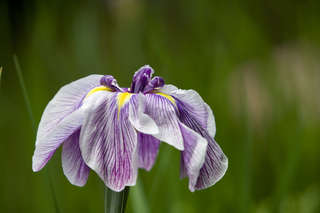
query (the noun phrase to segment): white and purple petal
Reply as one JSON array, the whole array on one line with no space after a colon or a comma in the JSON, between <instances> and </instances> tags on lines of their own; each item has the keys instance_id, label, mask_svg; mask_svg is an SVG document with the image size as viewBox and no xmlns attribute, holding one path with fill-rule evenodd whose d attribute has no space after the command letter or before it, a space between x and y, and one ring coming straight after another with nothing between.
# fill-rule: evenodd
<instances>
[{"instance_id":1,"label":"white and purple petal","mask_svg":"<svg viewBox=\"0 0 320 213\"><path fill-rule=\"evenodd\" d=\"M69 115L60 122L44 137L38 139L38 144L37 142L33 157L33 163L32 165L33 171L37 171L41 170L52 156L58 147L73 134L76 130L80 128L83 120L83 114L84 110L78 109Z\"/></svg>"},{"instance_id":2,"label":"white and purple petal","mask_svg":"<svg viewBox=\"0 0 320 213\"><path fill-rule=\"evenodd\" d=\"M164 92L173 97L174 97L179 113L179 120L188 127L196 132L206 139L208 143L207 149L204 162L198 174L199 175L196 183L193 187L197 190L202 189L209 187L213 185L222 178L226 171L228 166L228 160L220 147L216 142L214 138L216 131L215 120L212 111L208 105L204 102L198 93L193 90L181 90L171 85L166 85L159 91ZM188 162L184 161L182 164L182 172L186 171L184 168L193 161ZM189 143L184 140L185 149L190 149L190 147L187 147ZM186 174L189 176L190 180L194 178L194 174Z\"/></svg>"},{"instance_id":3,"label":"white and purple petal","mask_svg":"<svg viewBox=\"0 0 320 213\"><path fill-rule=\"evenodd\" d=\"M104 182L106 186L115 191L119 191L123 190L125 186L130 186L135 185L137 176L138 161L136 152L137 144L137 133L129 121L128 117L129 115L129 101L121 102L123 93L113 93L110 95L106 95L97 102L96 102L95 106L87 110L85 120L81 130L80 139L80 147L83 158L87 165L97 173ZM126 94L130 98L131 95Z\"/></svg>"},{"instance_id":4,"label":"white and purple petal","mask_svg":"<svg viewBox=\"0 0 320 213\"><path fill-rule=\"evenodd\" d=\"M228 159L225 155L220 147L213 138L207 138L208 142L207 150L204 163L201 169L200 170L198 179L194 189L198 190L205 189L213 185L221 179L224 175L228 167Z\"/></svg>"},{"instance_id":5,"label":"white and purple petal","mask_svg":"<svg viewBox=\"0 0 320 213\"><path fill-rule=\"evenodd\" d=\"M86 98L89 91L99 85L100 75L92 75L71 83L61 88L47 106L44 112L38 128L36 143L36 146L33 157L33 166L32 164L33 171L38 171L42 169L50 159L58 147L78 129L79 129L82 124L86 108L90 108L90 106L95 97L94 94Z\"/></svg>"}]
</instances>

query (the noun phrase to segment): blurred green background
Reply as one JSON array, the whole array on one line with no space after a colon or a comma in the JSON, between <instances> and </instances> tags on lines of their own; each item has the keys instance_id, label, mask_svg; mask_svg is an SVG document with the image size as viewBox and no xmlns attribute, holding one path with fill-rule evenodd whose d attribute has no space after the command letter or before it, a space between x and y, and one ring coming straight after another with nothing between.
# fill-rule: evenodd
<instances>
[{"instance_id":1,"label":"blurred green background","mask_svg":"<svg viewBox=\"0 0 320 213\"><path fill-rule=\"evenodd\" d=\"M259 1L247 0L238 1L196 0L105 0L79 1L3 0L0 4L0 64L3 68L0 88L0 127L1 139L0 212L55 212L48 179L49 173L61 212L103 212L103 184L93 171L90 176L87 184L81 188L71 185L63 175L59 150L47 166L39 173L32 173L31 160L34 149L35 136L12 59L13 53L18 55L35 119L37 124L46 105L60 87L74 80L93 73L114 75L121 86L129 86L134 71L144 64L150 64L165 81L181 88L197 90L214 111L217 125L217 140L229 159L229 168L224 178L214 186L206 190L193 193L189 192L186 179L179 180L179 152L162 143L159 157L151 172L139 171L138 186L131 189L127 211L136 213L151 212L193 213L211 212L304 213L320 212L320 125L320 3L316 0L297 1L282 0Z\"/></svg>"}]
</instances>

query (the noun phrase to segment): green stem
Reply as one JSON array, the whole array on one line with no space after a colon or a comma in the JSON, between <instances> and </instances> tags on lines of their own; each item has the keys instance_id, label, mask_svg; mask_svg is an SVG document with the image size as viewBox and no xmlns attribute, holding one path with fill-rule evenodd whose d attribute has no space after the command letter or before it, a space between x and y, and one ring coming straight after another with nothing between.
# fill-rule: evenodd
<instances>
[{"instance_id":1,"label":"green stem","mask_svg":"<svg viewBox=\"0 0 320 213\"><path fill-rule=\"evenodd\" d=\"M116 192L106 187L105 186L104 201L104 212L107 213L124 213L129 193L129 187L125 187L125 189L120 192Z\"/></svg>"}]
</instances>

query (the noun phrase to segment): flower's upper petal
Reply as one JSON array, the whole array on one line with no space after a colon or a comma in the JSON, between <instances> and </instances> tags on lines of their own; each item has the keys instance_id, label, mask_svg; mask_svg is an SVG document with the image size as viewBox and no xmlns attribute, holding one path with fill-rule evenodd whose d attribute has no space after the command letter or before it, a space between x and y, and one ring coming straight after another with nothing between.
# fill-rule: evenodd
<instances>
[{"instance_id":1,"label":"flower's upper petal","mask_svg":"<svg viewBox=\"0 0 320 213\"><path fill-rule=\"evenodd\" d=\"M45 137L39 138L34 152L33 159L33 166L32 164L33 171L38 171L43 168L48 161L52 156L57 148L71 135L78 129L79 129L82 123L83 119L84 110L81 108L71 113L71 114L66 117L53 128Z\"/></svg>"},{"instance_id":2,"label":"flower's upper petal","mask_svg":"<svg viewBox=\"0 0 320 213\"><path fill-rule=\"evenodd\" d=\"M76 131L64 142L61 156L62 158L62 164L63 170L65 175L72 184L79 186L84 186L87 181L90 170L88 166L85 163L82 157L79 145L80 129Z\"/></svg>"},{"instance_id":3,"label":"flower's upper petal","mask_svg":"<svg viewBox=\"0 0 320 213\"><path fill-rule=\"evenodd\" d=\"M155 134L152 134L154 137L169 144L173 146L179 150L183 150L184 148L183 144L183 140L179 126L179 121L176 112L174 100L169 97L162 94L146 94L146 104L145 113L149 115L155 122L159 129L159 133Z\"/></svg>"},{"instance_id":4,"label":"flower's upper petal","mask_svg":"<svg viewBox=\"0 0 320 213\"><path fill-rule=\"evenodd\" d=\"M216 132L216 128L214 116L209 106L205 103L201 97L196 91L192 90L186 90L178 89L171 85L166 85L163 89L168 94L172 96L176 99L178 110L179 108L179 116L181 121L188 123L189 126L193 126L192 129L196 129L198 125L207 130L207 131L211 137L214 137Z\"/></svg>"},{"instance_id":5,"label":"flower's upper petal","mask_svg":"<svg viewBox=\"0 0 320 213\"><path fill-rule=\"evenodd\" d=\"M155 160L158 154L159 149L160 141L154 137L150 135L145 134L138 132L138 162L139 168L143 168L148 171L153 167Z\"/></svg>"},{"instance_id":6,"label":"flower's upper petal","mask_svg":"<svg viewBox=\"0 0 320 213\"><path fill-rule=\"evenodd\" d=\"M163 87L158 89L158 91L164 93L164 94L168 94L169 95L178 90L179 90L177 87L171 84L165 84Z\"/></svg>"},{"instance_id":7,"label":"flower's upper petal","mask_svg":"<svg viewBox=\"0 0 320 213\"><path fill-rule=\"evenodd\" d=\"M181 152L181 178L185 177L187 175L189 178L189 187L190 191L194 191L195 190L195 186L197 183L198 178L200 170L202 167L205 160L207 145L208 144L207 140L193 130L181 123L180 122L180 127L182 134L184 142L184 151Z\"/></svg>"},{"instance_id":8,"label":"flower's upper petal","mask_svg":"<svg viewBox=\"0 0 320 213\"><path fill-rule=\"evenodd\" d=\"M216 142L214 138L216 131L215 120L212 111L208 105L204 102L198 93L193 90L185 90L177 89L173 86L166 86L159 91L164 92L173 97L174 97L179 113L179 117L180 121L188 127L196 132L206 139L208 143L204 164L200 170L196 185L193 188L197 190L202 189L209 187L213 185L222 178L226 171L228 166L228 160L220 147ZM192 177L188 174L191 182Z\"/></svg>"},{"instance_id":9,"label":"flower's upper petal","mask_svg":"<svg viewBox=\"0 0 320 213\"><path fill-rule=\"evenodd\" d=\"M146 97L141 93L138 94L133 96L132 97L129 103L130 104L129 109L129 119L132 125L140 132L147 134L155 134L159 133L159 129L155 122L151 117L146 114L145 115L146 101Z\"/></svg>"},{"instance_id":10,"label":"flower's upper petal","mask_svg":"<svg viewBox=\"0 0 320 213\"><path fill-rule=\"evenodd\" d=\"M98 100L95 105L86 111L85 121L84 122L81 129L80 140L80 147L83 158L87 165L97 173L104 182L106 186L115 191L119 191L123 190L125 186L131 186L136 184L137 170L138 167L136 149L137 143L137 133L136 131L128 120L129 108L128 100L133 95L126 93L116 93L108 94Z\"/></svg>"},{"instance_id":11,"label":"flower's upper petal","mask_svg":"<svg viewBox=\"0 0 320 213\"><path fill-rule=\"evenodd\" d=\"M102 75L92 75L85 77L66 85L60 89L50 102L49 102L44 111L38 128L36 144L40 141L40 138L46 137L47 134L55 128L58 124L60 122L67 116L77 109L78 109L82 102L82 101L89 91L95 87L99 86Z\"/></svg>"}]
</instances>

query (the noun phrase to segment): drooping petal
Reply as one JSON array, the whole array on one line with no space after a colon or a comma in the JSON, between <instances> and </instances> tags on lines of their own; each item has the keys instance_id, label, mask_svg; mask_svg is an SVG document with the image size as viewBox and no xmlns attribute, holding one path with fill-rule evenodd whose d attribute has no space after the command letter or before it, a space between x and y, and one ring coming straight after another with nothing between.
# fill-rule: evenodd
<instances>
[{"instance_id":1,"label":"drooping petal","mask_svg":"<svg viewBox=\"0 0 320 213\"><path fill-rule=\"evenodd\" d=\"M80 137L80 147L83 158L87 165L97 173L104 182L106 186L115 191L119 191L123 190L125 186L130 186L135 185L137 174L137 155L136 151L137 143L137 133L129 121L128 117L129 115L129 100L132 94L124 93L113 93L110 95L106 95L98 100L93 108L92 107L86 111L86 115L84 123L82 126Z\"/></svg>"},{"instance_id":2,"label":"drooping petal","mask_svg":"<svg viewBox=\"0 0 320 213\"><path fill-rule=\"evenodd\" d=\"M138 153L139 157L138 158L139 168L143 168L149 171L152 167L155 161L158 152L160 141L150 134L159 134L159 129L158 127L151 117L144 113L146 106L146 97L142 93L135 95L131 97L129 104L129 119L131 123L138 132Z\"/></svg>"},{"instance_id":3,"label":"drooping petal","mask_svg":"<svg viewBox=\"0 0 320 213\"><path fill-rule=\"evenodd\" d=\"M196 186L194 188L198 190L207 188L213 185L221 179L224 175L228 167L228 159L225 155L220 147L213 138L209 140L206 154L205 161L200 171Z\"/></svg>"},{"instance_id":4,"label":"drooping petal","mask_svg":"<svg viewBox=\"0 0 320 213\"><path fill-rule=\"evenodd\" d=\"M146 104L145 113L151 117L155 122L159 129L159 134L151 134L156 138L169 144L173 146L179 150L183 150L184 148L183 144L183 140L179 126L179 121L177 116L176 111L174 100L168 97L163 94L146 94Z\"/></svg>"},{"instance_id":5,"label":"drooping petal","mask_svg":"<svg viewBox=\"0 0 320 213\"><path fill-rule=\"evenodd\" d=\"M220 147L216 142L214 138L216 131L215 120L212 111L208 105L204 102L198 93L193 90L181 90L171 85L172 86L165 86L159 90L175 98L179 113L179 118L181 122L191 129L198 133L208 141L208 145L203 166L200 170L198 178L194 189L198 190L200 189L204 189L213 185L222 178L226 171L228 166L228 160ZM185 168L187 163L183 162L181 166ZM192 177L188 174L191 182ZM182 167L182 171L184 170Z\"/></svg>"},{"instance_id":6,"label":"drooping petal","mask_svg":"<svg viewBox=\"0 0 320 213\"><path fill-rule=\"evenodd\" d=\"M38 139L33 157L33 166L32 164L33 171L37 171L41 170L52 156L57 148L71 135L81 126L83 119L83 110L80 108L69 115L60 122L44 137Z\"/></svg>"},{"instance_id":7,"label":"drooping petal","mask_svg":"<svg viewBox=\"0 0 320 213\"><path fill-rule=\"evenodd\" d=\"M50 102L49 102L44 111L39 124L36 143L40 141L39 139L44 137L58 125L58 123L62 121L65 117L69 115L79 107L83 99L87 94L90 90L100 85L100 79L103 75L92 75L85 77L66 85L60 89Z\"/></svg>"},{"instance_id":8,"label":"drooping petal","mask_svg":"<svg viewBox=\"0 0 320 213\"><path fill-rule=\"evenodd\" d=\"M37 138L36 141L36 146L33 157L33 163L32 167L34 172L41 170L46 164L50 159L58 147L76 131L82 124L85 112L91 105L95 103L95 99L98 98L100 93L110 93L104 90L95 92L88 97L84 96L78 104L82 106L77 106L74 110L60 120L55 123L48 120L51 116L53 120L57 119L53 116L59 116L58 109L66 108L66 110L71 109L71 105L68 105L75 100L71 100L69 104L66 98L68 97L72 99L72 95L70 96L64 96L63 92L66 94L74 89L80 85L76 84L70 87L70 91L63 89L62 92L56 95L57 97L52 100L47 107L48 111L44 113L42 120L42 125L43 126L39 125ZM79 91L81 94L81 90L79 87ZM66 104L64 107L62 103ZM62 111L59 113L64 114ZM52 128L47 128L50 126ZM67 88L69 87L62 87Z\"/></svg>"},{"instance_id":9,"label":"drooping petal","mask_svg":"<svg viewBox=\"0 0 320 213\"><path fill-rule=\"evenodd\" d=\"M184 151L181 152L181 176L182 178L186 176L186 174L189 178L189 187L190 191L194 191L198 178L200 169L201 169L205 160L207 145L208 141L204 138L202 136L186 126L184 124L180 123L180 127L182 134L184 142Z\"/></svg>"},{"instance_id":10,"label":"drooping petal","mask_svg":"<svg viewBox=\"0 0 320 213\"><path fill-rule=\"evenodd\" d=\"M155 134L159 133L159 129L155 122L151 117L146 114L145 115L146 102L146 98L143 94L139 93L141 94L134 95L131 99L129 103L130 104L129 109L129 120L134 127L140 132L147 134Z\"/></svg>"},{"instance_id":11,"label":"drooping petal","mask_svg":"<svg viewBox=\"0 0 320 213\"><path fill-rule=\"evenodd\" d=\"M145 134L138 132L138 156L139 162L138 160L139 166L139 168L143 168L147 170L148 172L153 166L155 161L158 154L160 142L160 140L159 140L154 137L150 135Z\"/></svg>"},{"instance_id":12,"label":"drooping petal","mask_svg":"<svg viewBox=\"0 0 320 213\"><path fill-rule=\"evenodd\" d=\"M85 163L82 157L79 145L80 129L78 129L64 142L61 156L62 158L62 164L63 170L65 175L72 184L79 186L83 186L86 184L90 170L88 166Z\"/></svg>"}]
</instances>

